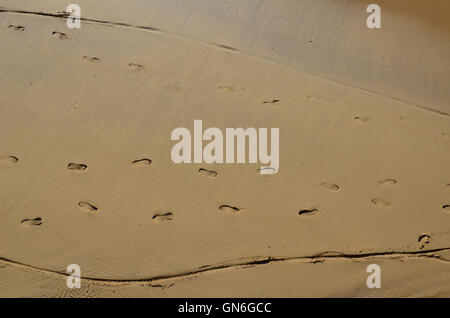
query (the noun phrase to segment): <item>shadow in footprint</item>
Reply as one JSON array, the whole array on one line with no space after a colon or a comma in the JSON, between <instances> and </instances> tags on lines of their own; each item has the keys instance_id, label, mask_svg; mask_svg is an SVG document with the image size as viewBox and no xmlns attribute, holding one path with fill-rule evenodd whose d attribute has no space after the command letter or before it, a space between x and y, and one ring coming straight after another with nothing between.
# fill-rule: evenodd
<instances>
[{"instance_id":1,"label":"shadow in footprint","mask_svg":"<svg viewBox=\"0 0 450 318\"><path fill-rule=\"evenodd\" d=\"M319 210L315 208L313 209L303 209L298 212L299 215L302 216L313 216L319 214Z\"/></svg>"},{"instance_id":2,"label":"shadow in footprint","mask_svg":"<svg viewBox=\"0 0 450 318\"><path fill-rule=\"evenodd\" d=\"M226 213L237 214L240 212L240 209L236 207L228 205L221 205L219 208L219 210Z\"/></svg>"},{"instance_id":3,"label":"shadow in footprint","mask_svg":"<svg viewBox=\"0 0 450 318\"><path fill-rule=\"evenodd\" d=\"M69 170L84 171L86 170L88 166L84 164L73 163L69 163L67 167Z\"/></svg>"},{"instance_id":4,"label":"shadow in footprint","mask_svg":"<svg viewBox=\"0 0 450 318\"><path fill-rule=\"evenodd\" d=\"M133 166L147 166L151 165L152 161L152 160L145 158L141 159L135 160L130 163Z\"/></svg>"},{"instance_id":5,"label":"shadow in footprint","mask_svg":"<svg viewBox=\"0 0 450 318\"><path fill-rule=\"evenodd\" d=\"M91 212L93 213L98 212L99 209L95 206L87 202L83 201L82 201L78 203L78 206L82 209L86 211Z\"/></svg>"},{"instance_id":6,"label":"shadow in footprint","mask_svg":"<svg viewBox=\"0 0 450 318\"><path fill-rule=\"evenodd\" d=\"M280 99L273 99L270 101L263 101L263 104L274 104L280 102Z\"/></svg>"},{"instance_id":7,"label":"shadow in footprint","mask_svg":"<svg viewBox=\"0 0 450 318\"><path fill-rule=\"evenodd\" d=\"M162 223L173 220L173 214L172 212L168 212L166 213L161 213L155 214L152 218L155 223Z\"/></svg>"},{"instance_id":8,"label":"shadow in footprint","mask_svg":"<svg viewBox=\"0 0 450 318\"><path fill-rule=\"evenodd\" d=\"M397 185L397 180L393 179L387 179L379 181L378 180L378 184L383 187L393 187Z\"/></svg>"},{"instance_id":9,"label":"shadow in footprint","mask_svg":"<svg viewBox=\"0 0 450 318\"><path fill-rule=\"evenodd\" d=\"M371 203L375 206L380 207L387 208L391 206L392 204L392 203L379 199L372 199Z\"/></svg>"},{"instance_id":10,"label":"shadow in footprint","mask_svg":"<svg viewBox=\"0 0 450 318\"><path fill-rule=\"evenodd\" d=\"M17 157L13 156L0 156L0 163L4 163L17 164L19 160Z\"/></svg>"},{"instance_id":11,"label":"shadow in footprint","mask_svg":"<svg viewBox=\"0 0 450 318\"><path fill-rule=\"evenodd\" d=\"M83 56L83 60L87 61L91 63L98 63L102 61L99 58L95 57Z\"/></svg>"},{"instance_id":12,"label":"shadow in footprint","mask_svg":"<svg viewBox=\"0 0 450 318\"><path fill-rule=\"evenodd\" d=\"M25 27L21 26L11 25L7 26L11 29L12 29L16 31L24 31L25 29Z\"/></svg>"},{"instance_id":13,"label":"shadow in footprint","mask_svg":"<svg viewBox=\"0 0 450 318\"><path fill-rule=\"evenodd\" d=\"M42 218L40 217L36 217L38 218L30 219L25 219L21 221L21 224L25 226L38 226L42 224Z\"/></svg>"},{"instance_id":14,"label":"shadow in footprint","mask_svg":"<svg viewBox=\"0 0 450 318\"><path fill-rule=\"evenodd\" d=\"M353 118L355 119L354 120L361 123L367 123L373 120L371 119L373 118L366 116L361 116L363 117L357 116Z\"/></svg>"},{"instance_id":15,"label":"shadow in footprint","mask_svg":"<svg viewBox=\"0 0 450 318\"><path fill-rule=\"evenodd\" d=\"M330 191L336 192L339 191L340 187L339 185L335 184L322 182L320 185L321 187Z\"/></svg>"},{"instance_id":16,"label":"shadow in footprint","mask_svg":"<svg viewBox=\"0 0 450 318\"><path fill-rule=\"evenodd\" d=\"M217 177L218 173L214 171L205 169L204 168L200 168L198 171L200 174L210 177L214 178Z\"/></svg>"},{"instance_id":17,"label":"shadow in footprint","mask_svg":"<svg viewBox=\"0 0 450 318\"><path fill-rule=\"evenodd\" d=\"M431 238L430 236L426 234L423 234L418 237L419 248L422 249L426 246L424 245L430 244L431 242Z\"/></svg>"},{"instance_id":18,"label":"shadow in footprint","mask_svg":"<svg viewBox=\"0 0 450 318\"><path fill-rule=\"evenodd\" d=\"M226 50L233 51L237 52L238 51L237 49L226 45L218 44L216 45L221 48Z\"/></svg>"},{"instance_id":19,"label":"shadow in footprint","mask_svg":"<svg viewBox=\"0 0 450 318\"><path fill-rule=\"evenodd\" d=\"M68 36L64 33L56 31L53 31L52 34L53 37L58 39L63 40L68 39Z\"/></svg>"},{"instance_id":20,"label":"shadow in footprint","mask_svg":"<svg viewBox=\"0 0 450 318\"><path fill-rule=\"evenodd\" d=\"M129 63L129 68L134 71L144 71L145 69L145 67L143 65L134 63Z\"/></svg>"},{"instance_id":21,"label":"shadow in footprint","mask_svg":"<svg viewBox=\"0 0 450 318\"><path fill-rule=\"evenodd\" d=\"M445 211L450 212L450 205L443 205L442 209Z\"/></svg>"}]
</instances>

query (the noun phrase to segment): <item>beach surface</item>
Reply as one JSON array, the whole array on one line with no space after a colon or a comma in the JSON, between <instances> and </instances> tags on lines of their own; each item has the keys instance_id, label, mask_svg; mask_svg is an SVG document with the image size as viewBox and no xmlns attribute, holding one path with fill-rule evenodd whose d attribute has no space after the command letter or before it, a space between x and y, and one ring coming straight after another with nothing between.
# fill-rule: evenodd
<instances>
[{"instance_id":1,"label":"beach surface","mask_svg":"<svg viewBox=\"0 0 450 318\"><path fill-rule=\"evenodd\" d=\"M56 0L30 1L0 0L0 190L0 297L450 297L450 45L449 1L435 0L432 7L424 0L377 1L382 9L382 29L366 28L366 2L354 0L219 1L163 0L157 1L77 0L81 10L81 29L68 29L64 14L66 7ZM260 174L260 163L233 164L207 163L175 164L171 159L171 131L182 126L194 131L194 120L202 120L204 128L279 128L279 171L271 175ZM381 266L382 288L368 289L366 268L372 263ZM77 263L81 269L81 289L68 289L66 267Z\"/></svg>"}]
</instances>

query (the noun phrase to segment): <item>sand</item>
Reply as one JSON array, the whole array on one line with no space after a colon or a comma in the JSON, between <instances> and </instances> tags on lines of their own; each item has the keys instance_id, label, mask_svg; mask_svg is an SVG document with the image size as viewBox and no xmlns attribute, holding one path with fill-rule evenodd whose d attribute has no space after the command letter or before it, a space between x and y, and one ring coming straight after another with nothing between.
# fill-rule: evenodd
<instances>
[{"instance_id":1,"label":"sand","mask_svg":"<svg viewBox=\"0 0 450 318\"><path fill-rule=\"evenodd\" d=\"M396 297L450 297L450 185L449 6L448 1L435 1L431 7L424 1L377 1L382 8L382 29L370 30L365 26L365 2L356 0L248 1L135 1L133 5L114 0L79 0L83 19L81 29L69 29L57 13L66 10L58 0L35 1L1 0L0 5L0 69L3 79L0 83L0 297ZM201 119L205 127L280 128L280 165L277 174L261 175L260 164L174 164L171 159L171 132L179 126L193 130L194 120ZM81 267L82 288L68 289L66 284L68 264L77 264ZM382 288L369 289L366 284L368 264L381 265Z\"/></svg>"}]
</instances>

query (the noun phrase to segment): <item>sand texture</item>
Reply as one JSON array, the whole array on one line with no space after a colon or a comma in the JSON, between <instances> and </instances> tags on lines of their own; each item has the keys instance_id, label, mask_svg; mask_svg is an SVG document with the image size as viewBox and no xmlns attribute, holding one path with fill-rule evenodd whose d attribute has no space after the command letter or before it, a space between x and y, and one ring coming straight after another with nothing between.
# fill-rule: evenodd
<instances>
[{"instance_id":1,"label":"sand texture","mask_svg":"<svg viewBox=\"0 0 450 318\"><path fill-rule=\"evenodd\" d=\"M448 0L433 1L433 6L422 0L377 1L383 9L383 29L369 30L365 25L365 1L291 0L282 1L156 0L152 1L78 0L83 19L81 29L68 29L65 20L57 15L66 8L57 0L34 1L0 0L0 234L0 297L335 297L450 296L450 25ZM206 127L280 127L280 168L275 175L260 175L260 164L174 164L171 159L171 131L179 126L192 130L196 118ZM382 289L366 288L366 266L375 263L382 267ZM66 266L79 263L82 271L82 289L66 288Z\"/></svg>"}]
</instances>

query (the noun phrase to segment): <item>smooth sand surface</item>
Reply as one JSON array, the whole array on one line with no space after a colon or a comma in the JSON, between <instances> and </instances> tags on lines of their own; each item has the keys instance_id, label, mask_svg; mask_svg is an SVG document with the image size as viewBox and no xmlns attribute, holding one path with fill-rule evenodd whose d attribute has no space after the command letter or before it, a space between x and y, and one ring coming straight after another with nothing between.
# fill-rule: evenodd
<instances>
[{"instance_id":1,"label":"smooth sand surface","mask_svg":"<svg viewBox=\"0 0 450 318\"><path fill-rule=\"evenodd\" d=\"M79 0L84 20L81 29L68 29L65 20L51 15L66 10L58 1L1 1L0 6L0 74L0 297L189 296L259 297L338 296L450 296L450 153L449 38L448 1L435 1L431 7L424 1L381 1L383 29L371 31L365 27L365 1L139 1L124 6L123 1ZM174 164L170 158L172 130L180 126L192 130L194 120L202 118L204 127L280 128L280 169L276 175L260 175L259 164ZM375 263L382 267L382 289L366 288L366 266ZM79 263L82 273L82 289L66 288L66 266ZM221 206L237 207L236 213Z\"/></svg>"}]
</instances>

